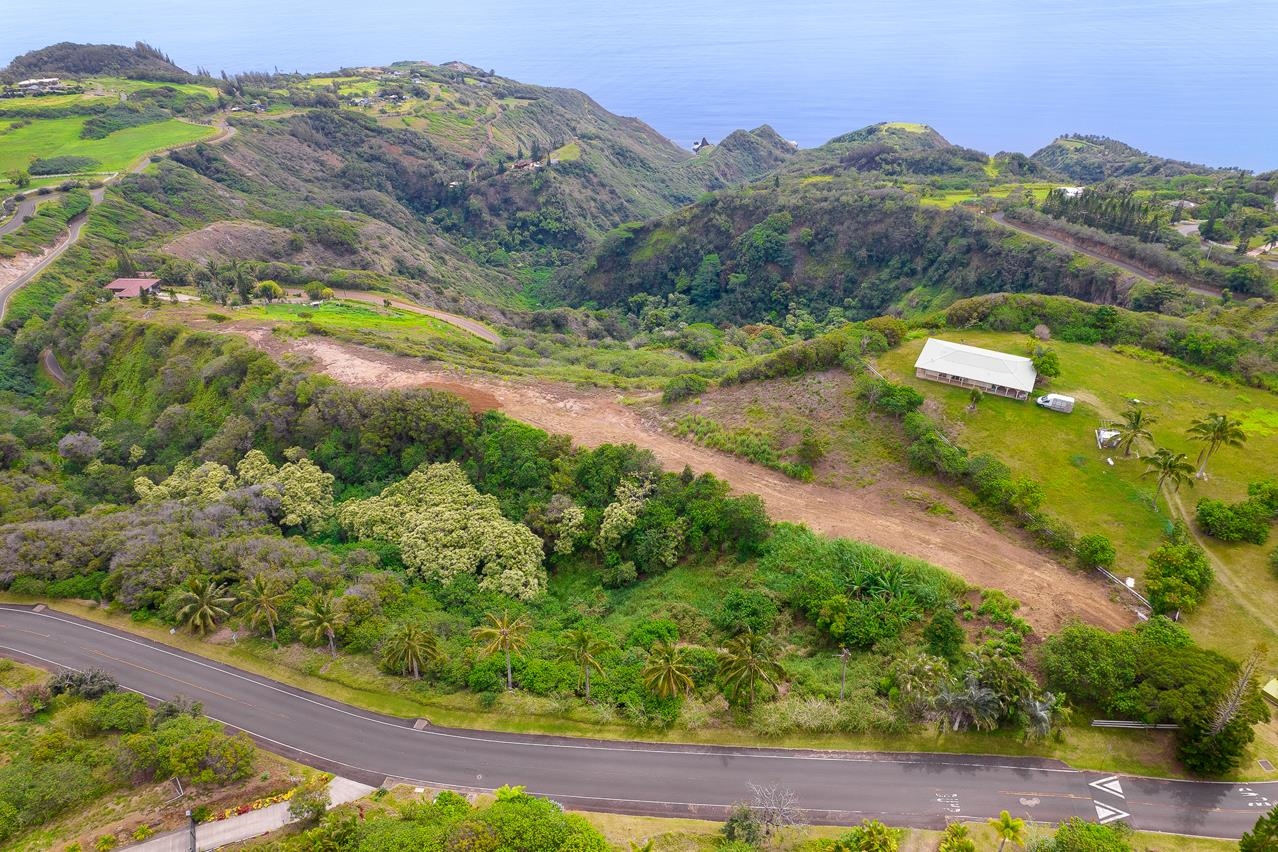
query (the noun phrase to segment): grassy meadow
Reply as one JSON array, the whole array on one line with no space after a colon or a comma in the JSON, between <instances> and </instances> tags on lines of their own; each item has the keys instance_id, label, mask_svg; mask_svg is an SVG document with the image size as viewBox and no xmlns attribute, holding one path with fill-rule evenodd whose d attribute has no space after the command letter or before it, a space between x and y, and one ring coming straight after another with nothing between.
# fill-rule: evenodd
<instances>
[{"instance_id":1,"label":"grassy meadow","mask_svg":"<svg viewBox=\"0 0 1278 852\"><path fill-rule=\"evenodd\" d=\"M1266 392L1230 383L1213 383L1172 366L1141 360L1103 347L1055 341L1051 344L1059 354L1062 374L1043 390L1073 395L1078 401L1072 414L1065 415L1040 408L1031 401L1022 402L986 395L975 411L968 411L969 391L914 378L913 364L925 340L921 336L880 357L879 365L885 374L919 389L935 405L962 445L974 452L988 451L1016 471L1043 484L1047 510L1069 522L1081 534L1100 532L1110 537L1118 551L1116 573L1141 578L1147 554L1158 546L1170 523L1166 499L1153 506L1153 479L1141 475L1146 467L1135 458L1096 448L1094 430L1105 420L1115 419L1133 398L1158 420L1151 428L1156 444L1196 458L1199 446L1185 435L1191 421L1210 412L1224 412L1243 421L1248 437L1245 449L1223 448L1211 461L1208 478L1180 491L1180 505L1192 515L1194 505L1202 496L1234 501L1245 496L1248 482L1278 474L1278 398ZM1258 626L1278 640L1278 621L1268 615L1278 611L1278 582L1264 564L1271 545L1226 545L1205 538L1204 542L1219 561L1217 585L1188 623L1200 642L1239 655L1237 635L1255 635ZM1022 355L1026 337L1014 333L966 331L940 334L946 339Z\"/></svg>"},{"instance_id":2,"label":"grassy meadow","mask_svg":"<svg viewBox=\"0 0 1278 852\"><path fill-rule=\"evenodd\" d=\"M87 118L79 116L66 118L38 119L26 126L0 133L0 172L25 169L34 157L78 156L89 157L100 162L95 169L101 171L121 171L141 157L150 152L204 139L218 132L212 127L193 124L175 119L117 131L102 139L82 139L79 134Z\"/></svg>"}]
</instances>

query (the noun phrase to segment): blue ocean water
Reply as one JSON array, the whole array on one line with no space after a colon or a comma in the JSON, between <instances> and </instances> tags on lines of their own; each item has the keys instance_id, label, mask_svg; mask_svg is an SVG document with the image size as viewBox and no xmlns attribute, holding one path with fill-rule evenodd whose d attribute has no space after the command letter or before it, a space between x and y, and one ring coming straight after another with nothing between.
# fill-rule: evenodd
<instances>
[{"instance_id":1,"label":"blue ocean water","mask_svg":"<svg viewBox=\"0 0 1278 852\"><path fill-rule=\"evenodd\" d=\"M0 60L56 41L150 42L190 69L320 71L413 58L438 62L459 59L527 82L581 88L613 111L641 118L682 145L767 123L806 148L870 123L888 120L927 122L955 143L990 151L1034 151L1064 131L1105 134L1161 155L1262 171L1278 167L1278 115L1272 86L1274 49L1278 46L1278 3L1273 0L738 0L644 0L640 2L477 0L444 3L430 0L230 0L213 3L185 0L63 0L46 4L6 0L0 4Z\"/></svg>"}]
</instances>

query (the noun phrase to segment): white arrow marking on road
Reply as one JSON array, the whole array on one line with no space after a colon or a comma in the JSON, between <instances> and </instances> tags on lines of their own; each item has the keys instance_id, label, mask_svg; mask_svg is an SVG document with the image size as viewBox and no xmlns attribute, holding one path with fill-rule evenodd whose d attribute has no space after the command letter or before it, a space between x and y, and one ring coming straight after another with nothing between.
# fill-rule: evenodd
<instances>
[{"instance_id":1,"label":"white arrow marking on road","mask_svg":"<svg viewBox=\"0 0 1278 852\"><path fill-rule=\"evenodd\" d=\"M1100 824L1105 824L1129 817L1130 814L1113 807L1094 801L1093 802L1097 815L1097 819Z\"/></svg>"},{"instance_id":2,"label":"white arrow marking on road","mask_svg":"<svg viewBox=\"0 0 1278 852\"><path fill-rule=\"evenodd\" d=\"M1119 797L1125 799L1118 776L1111 776L1090 783L1090 786Z\"/></svg>"}]
</instances>

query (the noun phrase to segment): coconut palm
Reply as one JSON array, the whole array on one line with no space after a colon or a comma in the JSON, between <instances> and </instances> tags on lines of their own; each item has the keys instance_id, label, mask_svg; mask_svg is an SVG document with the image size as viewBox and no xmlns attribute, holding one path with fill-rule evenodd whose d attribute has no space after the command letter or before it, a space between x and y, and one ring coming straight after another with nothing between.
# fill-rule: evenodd
<instances>
[{"instance_id":1,"label":"coconut palm","mask_svg":"<svg viewBox=\"0 0 1278 852\"><path fill-rule=\"evenodd\" d=\"M323 641L327 641L331 655L336 658L336 633L345 623L347 614L338 609L331 595L321 594L315 596L307 606L299 607L293 621L300 637L309 644L318 644Z\"/></svg>"},{"instance_id":2,"label":"coconut palm","mask_svg":"<svg viewBox=\"0 0 1278 852\"><path fill-rule=\"evenodd\" d=\"M387 667L402 674L411 674L414 679L420 679L420 670L429 663L439 660L442 655L438 648L437 638L434 633L415 623L408 622L396 625L386 637L382 646L382 660Z\"/></svg>"},{"instance_id":3,"label":"coconut palm","mask_svg":"<svg viewBox=\"0 0 1278 852\"><path fill-rule=\"evenodd\" d=\"M1025 846L1025 820L1012 817L1007 810L1002 810L997 818L990 818L987 822L994 829L996 836L1000 839L999 852L1001 852L1008 841L1020 846Z\"/></svg>"},{"instance_id":4,"label":"coconut palm","mask_svg":"<svg viewBox=\"0 0 1278 852\"><path fill-rule=\"evenodd\" d=\"M1148 469L1141 476L1156 476L1157 480L1154 500L1156 508L1159 495L1163 492L1165 484L1170 483L1172 492L1176 492L1182 484L1188 483L1192 488L1194 471L1193 465L1189 463L1185 453L1174 453L1166 448L1158 448L1153 455L1140 457Z\"/></svg>"},{"instance_id":5,"label":"coconut palm","mask_svg":"<svg viewBox=\"0 0 1278 852\"><path fill-rule=\"evenodd\" d=\"M585 698L589 701L591 688L590 677L592 670L602 673L603 669L598 657L609 650L611 646L606 642L596 637L591 631L584 627L567 632L561 652L562 658L573 663L579 667L581 672L581 681L584 682Z\"/></svg>"},{"instance_id":6,"label":"coconut palm","mask_svg":"<svg viewBox=\"0 0 1278 852\"><path fill-rule=\"evenodd\" d=\"M658 697L667 698L685 694L692 690L693 685L691 665L687 662L685 650L669 640L663 640L656 643L649 652L646 663L641 673L641 678L645 686Z\"/></svg>"},{"instance_id":7,"label":"coconut palm","mask_svg":"<svg viewBox=\"0 0 1278 852\"><path fill-rule=\"evenodd\" d=\"M234 603L234 598L227 595L225 586L214 583L206 577L192 577L187 580L185 588L177 598L178 609L175 616L179 624L186 627L195 635L201 636L213 630L219 620L228 616L228 607Z\"/></svg>"},{"instance_id":8,"label":"coconut palm","mask_svg":"<svg viewBox=\"0 0 1278 852\"><path fill-rule=\"evenodd\" d=\"M1117 447L1122 450L1124 457L1130 457L1135 443L1140 440L1152 440L1152 435L1148 427L1157 422L1156 418L1145 413L1143 409L1138 406L1134 406L1122 412L1123 423L1118 428L1119 437Z\"/></svg>"},{"instance_id":9,"label":"coconut palm","mask_svg":"<svg viewBox=\"0 0 1278 852\"><path fill-rule=\"evenodd\" d=\"M485 644L482 650L485 655L491 655L501 651L505 656L508 691L513 689L513 677L511 661L512 654L520 652L526 647L527 641L526 635L532 624L525 615L512 617L508 609L499 614L487 613L484 618L484 623L471 630L471 637Z\"/></svg>"},{"instance_id":10,"label":"coconut palm","mask_svg":"<svg viewBox=\"0 0 1278 852\"><path fill-rule=\"evenodd\" d=\"M1243 430L1241 421L1229 418L1226 414L1210 413L1205 417L1193 422L1187 432L1191 439L1206 443L1198 457L1198 469L1195 476L1200 479L1206 479L1206 467L1213 454L1222 446L1242 447L1246 440L1246 435Z\"/></svg>"},{"instance_id":11,"label":"coconut palm","mask_svg":"<svg viewBox=\"0 0 1278 852\"><path fill-rule=\"evenodd\" d=\"M235 608L236 614L246 621L252 629L257 629L259 625L264 622L268 628L272 643L276 642L276 624L279 620L281 607L288 596L280 584L270 580L260 572L239 588L239 602Z\"/></svg>"},{"instance_id":12,"label":"coconut palm","mask_svg":"<svg viewBox=\"0 0 1278 852\"><path fill-rule=\"evenodd\" d=\"M745 630L728 643L720 659L719 671L727 696L735 702L744 696L746 708L752 706L761 684L775 692L786 673L778 661L776 648L766 636L757 634L752 630Z\"/></svg>"}]
</instances>

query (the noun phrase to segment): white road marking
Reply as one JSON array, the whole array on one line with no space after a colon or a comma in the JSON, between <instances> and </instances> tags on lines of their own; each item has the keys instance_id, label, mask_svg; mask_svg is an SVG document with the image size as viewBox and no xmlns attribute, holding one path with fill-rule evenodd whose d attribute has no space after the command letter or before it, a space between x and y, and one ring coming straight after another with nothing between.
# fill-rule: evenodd
<instances>
[{"instance_id":1,"label":"white road marking","mask_svg":"<svg viewBox=\"0 0 1278 852\"><path fill-rule=\"evenodd\" d=\"M1123 811L1108 805L1093 801L1093 804L1096 811L1098 822L1102 825L1130 817L1129 813Z\"/></svg>"},{"instance_id":2,"label":"white road marking","mask_svg":"<svg viewBox=\"0 0 1278 852\"><path fill-rule=\"evenodd\" d=\"M1091 782L1089 786L1116 796L1125 799L1118 776L1114 775Z\"/></svg>"}]
</instances>

